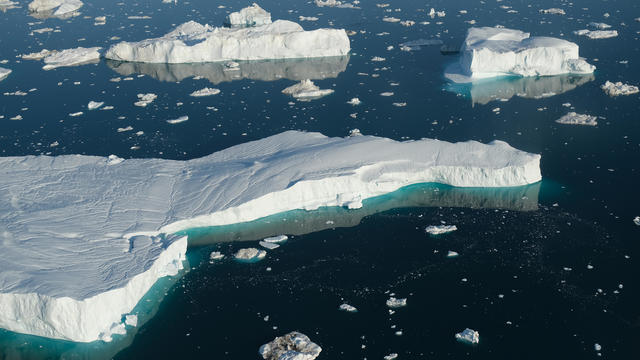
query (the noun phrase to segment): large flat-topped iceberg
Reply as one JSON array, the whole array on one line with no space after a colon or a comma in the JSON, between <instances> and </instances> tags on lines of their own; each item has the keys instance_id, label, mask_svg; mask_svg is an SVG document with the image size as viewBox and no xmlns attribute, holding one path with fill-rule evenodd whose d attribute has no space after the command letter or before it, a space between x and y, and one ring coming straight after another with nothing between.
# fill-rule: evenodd
<instances>
[{"instance_id":1,"label":"large flat-topped iceberg","mask_svg":"<svg viewBox=\"0 0 640 360\"><path fill-rule=\"evenodd\" d=\"M454 82L470 82L480 79L502 76L547 76L563 74L585 74L592 73L595 67L579 57L579 48L577 44L561 39L549 37L531 37L529 33L511 29L489 27L469 28L465 41L461 48L461 56L458 64L447 69L446 76Z\"/></svg>"},{"instance_id":2,"label":"large flat-topped iceberg","mask_svg":"<svg viewBox=\"0 0 640 360\"><path fill-rule=\"evenodd\" d=\"M504 142L496 141L486 145L476 142L451 143L428 139L404 142L369 136L329 138L320 134L291 131L233 147L202 158L186 161L108 158L76 155L8 157L0 158L0 327L18 332L82 342L110 339L112 334L122 331L125 317L159 277L176 274L185 255L186 239L175 234L186 229L240 223L295 209L316 209L322 206L346 206L417 183L435 182L464 187L504 187L530 184L540 180L539 156L514 149Z\"/></svg>"},{"instance_id":3,"label":"large flat-topped iceberg","mask_svg":"<svg viewBox=\"0 0 640 360\"><path fill-rule=\"evenodd\" d=\"M339 56L346 55L350 50L350 42L344 29L321 29L306 31L297 23L284 20L278 20L270 24L254 27L238 28L213 27L192 21L183 24L162 37L135 42L121 42L113 46L106 52L105 57L113 60L155 63L189 63L237 60L253 60Z\"/></svg>"}]
</instances>

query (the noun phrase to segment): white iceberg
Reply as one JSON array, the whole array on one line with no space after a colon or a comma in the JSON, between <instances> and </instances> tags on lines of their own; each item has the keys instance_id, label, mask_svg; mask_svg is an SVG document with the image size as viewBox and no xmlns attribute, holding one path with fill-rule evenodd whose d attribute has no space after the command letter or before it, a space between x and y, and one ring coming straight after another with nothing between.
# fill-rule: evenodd
<instances>
[{"instance_id":1,"label":"white iceberg","mask_svg":"<svg viewBox=\"0 0 640 360\"><path fill-rule=\"evenodd\" d=\"M347 312L357 312L357 308L353 306L346 303L344 303L339 306L339 310Z\"/></svg>"},{"instance_id":2,"label":"white iceberg","mask_svg":"<svg viewBox=\"0 0 640 360\"><path fill-rule=\"evenodd\" d=\"M172 124L177 124L188 121L189 119L190 118L186 115L182 116L181 116L175 119L171 119L166 121L167 123Z\"/></svg>"},{"instance_id":3,"label":"white iceberg","mask_svg":"<svg viewBox=\"0 0 640 360\"><path fill-rule=\"evenodd\" d=\"M555 121L559 124L576 125L597 126L597 117L595 116L584 114L579 114L575 112L570 112Z\"/></svg>"},{"instance_id":4,"label":"white iceberg","mask_svg":"<svg viewBox=\"0 0 640 360\"><path fill-rule=\"evenodd\" d=\"M615 30L593 30L583 29L581 30L577 30L573 32L576 35L582 36L586 36L591 39L604 39L616 37L618 36L618 32Z\"/></svg>"},{"instance_id":5,"label":"white iceberg","mask_svg":"<svg viewBox=\"0 0 640 360\"><path fill-rule=\"evenodd\" d=\"M102 102L90 101L87 106L88 110L94 110L99 108L104 105L104 102Z\"/></svg>"},{"instance_id":6,"label":"white iceberg","mask_svg":"<svg viewBox=\"0 0 640 360\"><path fill-rule=\"evenodd\" d=\"M77 10L83 6L83 2L79 0L33 0L28 6L31 15L38 18L46 18L51 17L66 18L78 15Z\"/></svg>"},{"instance_id":7,"label":"white iceberg","mask_svg":"<svg viewBox=\"0 0 640 360\"><path fill-rule=\"evenodd\" d=\"M222 260L225 256L225 255L218 251L214 251L210 253L210 262L215 262L213 261Z\"/></svg>"},{"instance_id":8,"label":"white iceberg","mask_svg":"<svg viewBox=\"0 0 640 360\"><path fill-rule=\"evenodd\" d=\"M478 344L479 342L479 332L468 328L465 329L465 330L459 333L455 334L455 338L459 341L470 344Z\"/></svg>"},{"instance_id":9,"label":"white iceberg","mask_svg":"<svg viewBox=\"0 0 640 360\"><path fill-rule=\"evenodd\" d=\"M449 250L447 253L447 257L449 258L458 257L459 255L459 253L458 252Z\"/></svg>"},{"instance_id":10,"label":"white iceberg","mask_svg":"<svg viewBox=\"0 0 640 360\"><path fill-rule=\"evenodd\" d=\"M425 229L426 232L432 235L438 235L447 233L452 232L457 230L457 226L455 225L433 225L431 226L427 226Z\"/></svg>"},{"instance_id":11,"label":"white iceberg","mask_svg":"<svg viewBox=\"0 0 640 360\"><path fill-rule=\"evenodd\" d=\"M305 58L346 55L350 50L350 42L344 29L321 29L306 31L297 23L283 20L278 20L270 24L245 28L216 28L191 21L183 24L162 37L135 42L121 42L112 46L105 54L106 58L116 60L155 63L185 63L212 62L236 60L252 60L298 58Z\"/></svg>"},{"instance_id":12,"label":"white iceberg","mask_svg":"<svg viewBox=\"0 0 640 360\"><path fill-rule=\"evenodd\" d=\"M633 220L633 221L635 225L640 226L640 216L636 216Z\"/></svg>"},{"instance_id":13,"label":"white iceberg","mask_svg":"<svg viewBox=\"0 0 640 360\"><path fill-rule=\"evenodd\" d=\"M253 2L252 6L244 8L237 12L232 13L227 16L226 23L233 26L257 26L269 24L271 23L271 14L263 9L257 4Z\"/></svg>"},{"instance_id":14,"label":"white iceberg","mask_svg":"<svg viewBox=\"0 0 640 360\"><path fill-rule=\"evenodd\" d=\"M89 342L110 336L114 324L119 324L159 277L177 273L185 256L187 241L185 237L172 235L188 229L241 223L292 210L344 205L356 199L365 199L389 193L412 184L434 182L463 187L499 187L524 185L540 181L540 156L517 150L500 141L484 144L472 141L455 143L427 139L403 142L370 136L331 138L315 133L289 131L260 140L238 145L202 158L185 161L157 159L123 159L80 155L0 157L0 323L0 327L17 332L80 342Z\"/></svg>"},{"instance_id":15,"label":"white iceberg","mask_svg":"<svg viewBox=\"0 0 640 360\"><path fill-rule=\"evenodd\" d=\"M330 94L335 91L331 89L321 89L317 86L310 80L306 79L307 80L303 80L296 84L288 87L282 90L282 93L293 96L295 98L301 100L307 100L316 99Z\"/></svg>"},{"instance_id":16,"label":"white iceberg","mask_svg":"<svg viewBox=\"0 0 640 360\"><path fill-rule=\"evenodd\" d=\"M407 302L407 299L405 298L400 298L390 297L386 302L387 307L392 308L397 308L406 306Z\"/></svg>"},{"instance_id":17,"label":"white iceberg","mask_svg":"<svg viewBox=\"0 0 640 360\"><path fill-rule=\"evenodd\" d=\"M0 81L7 77L12 71L12 70L0 67Z\"/></svg>"},{"instance_id":18,"label":"white iceberg","mask_svg":"<svg viewBox=\"0 0 640 360\"><path fill-rule=\"evenodd\" d=\"M93 63L97 63L101 57L100 51L101 47L94 47L90 48L78 47L79 48L66 49L61 51L53 52L46 56L44 59L45 66L43 66L43 70L51 70L60 67L75 66Z\"/></svg>"},{"instance_id":19,"label":"white iceberg","mask_svg":"<svg viewBox=\"0 0 640 360\"><path fill-rule=\"evenodd\" d=\"M530 34L517 30L502 28L483 27L469 29L465 40L461 48L461 56L459 62L448 68L445 76L455 82L470 82L480 79L503 76L547 76L571 73L576 74L588 74L593 72L595 67L579 57L579 48L577 44L561 39L549 37L530 37Z\"/></svg>"},{"instance_id":20,"label":"white iceberg","mask_svg":"<svg viewBox=\"0 0 640 360\"><path fill-rule=\"evenodd\" d=\"M190 96L195 97L202 97L216 95L220 93L220 90L215 88L211 88L205 87L205 88L195 91L190 94Z\"/></svg>"},{"instance_id":21,"label":"white iceberg","mask_svg":"<svg viewBox=\"0 0 640 360\"><path fill-rule=\"evenodd\" d=\"M319 7L328 7L347 8L358 9L358 7L354 5L358 2L354 2L354 4L337 0L314 0L314 3Z\"/></svg>"},{"instance_id":22,"label":"white iceberg","mask_svg":"<svg viewBox=\"0 0 640 360\"><path fill-rule=\"evenodd\" d=\"M548 9L543 9L539 10L540 13L547 14L564 15L566 14L564 10L560 8L550 8Z\"/></svg>"},{"instance_id":23,"label":"white iceberg","mask_svg":"<svg viewBox=\"0 0 640 360\"><path fill-rule=\"evenodd\" d=\"M277 337L272 341L263 345L259 349L259 354L266 360L313 360L318 357L323 348L314 343L305 335L297 331L293 331L281 337Z\"/></svg>"},{"instance_id":24,"label":"white iceberg","mask_svg":"<svg viewBox=\"0 0 640 360\"><path fill-rule=\"evenodd\" d=\"M611 96L611 97L623 95L629 95L638 93L640 91L638 87L633 85L625 84L621 82L614 82L606 81L601 87L607 95Z\"/></svg>"}]
</instances>

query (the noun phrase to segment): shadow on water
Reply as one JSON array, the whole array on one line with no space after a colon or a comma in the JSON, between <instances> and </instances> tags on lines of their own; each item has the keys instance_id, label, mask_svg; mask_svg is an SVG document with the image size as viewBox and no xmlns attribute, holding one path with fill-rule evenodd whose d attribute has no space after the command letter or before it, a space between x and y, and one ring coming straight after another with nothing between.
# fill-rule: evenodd
<instances>
[{"instance_id":1,"label":"shadow on water","mask_svg":"<svg viewBox=\"0 0 640 360\"><path fill-rule=\"evenodd\" d=\"M187 78L198 77L205 78L214 84L246 79L264 81L273 81L284 79L299 81L304 79L319 80L329 78L336 78L340 73L345 71L351 57L347 56L300 59L269 60L259 61L238 61L239 67L231 68L225 65L229 62L216 62L181 64L162 64L131 62L125 62L110 60L106 60L106 64L120 75L125 76L137 74L143 74L164 82L178 82Z\"/></svg>"}]
</instances>

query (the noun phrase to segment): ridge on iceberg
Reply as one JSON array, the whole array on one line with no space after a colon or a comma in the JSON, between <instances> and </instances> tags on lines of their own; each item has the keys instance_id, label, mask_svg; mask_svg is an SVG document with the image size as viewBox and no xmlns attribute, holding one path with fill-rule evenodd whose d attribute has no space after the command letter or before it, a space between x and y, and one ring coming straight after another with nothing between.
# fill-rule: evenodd
<instances>
[{"instance_id":1,"label":"ridge on iceberg","mask_svg":"<svg viewBox=\"0 0 640 360\"><path fill-rule=\"evenodd\" d=\"M485 145L474 141L454 143L428 139L402 142L370 136L331 138L315 133L289 131L263 139L235 146L201 158L185 161L157 159L123 159L80 155L0 157L0 328L22 333L81 342L109 339L115 331L121 331L123 320L159 277L177 274L185 257L187 238L175 234L187 229L241 223L292 210L339 206L389 193L412 184L434 182L463 187L502 187L524 185L540 181L540 156L517 150L499 140Z\"/></svg>"},{"instance_id":2,"label":"ridge on iceberg","mask_svg":"<svg viewBox=\"0 0 640 360\"><path fill-rule=\"evenodd\" d=\"M517 30L502 28L488 27L474 28L469 29L465 40L461 48L461 56L459 62L449 67L444 76L457 83L472 82L479 79L504 76L548 76L571 73L576 74L589 74L595 70L595 66L589 64L583 59L579 57L579 48L577 44L561 39L549 37L530 37L530 34Z\"/></svg>"},{"instance_id":3,"label":"ridge on iceberg","mask_svg":"<svg viewBox=\"0 0 640 360\"><path fill-rule=\"evenodd\" d=\"M41 18L55 17L63 19L78 15L77 10L83 6L83 2L79 0L35 0L27 5L32 17Z\"/></svg>"},{"instance_id":4,"label":"ridge on iceberg","mask_svg":"<svg viewBox=\"0 0 640 360\"><path fill-rule=\"evenodd\" d=\"M181 25L162 37L133 42L121 42L110 47L104 57L115 60L154 63L190 63L238 60L253 60L339 56L346 55L350 50L350 43L345 29L321 29L306 31L297 23L284 20L278 20L270 24L255 27L237 28L213 27L190 21Z\"/></svg>"},{"instance_id":5,"label":"ridge on iceberg","mask_svg":"<svg viewBox=\"0 0 640 360\"><path fill-rule=\"evenodd\" d=\"M244 8L237 12L232 13L227 16L226 23L232 26L257 26L264 25L272 23L271 18L271 14L263 9L257 4L253 3L251 6Z\"/></svg>"}]
</instances>

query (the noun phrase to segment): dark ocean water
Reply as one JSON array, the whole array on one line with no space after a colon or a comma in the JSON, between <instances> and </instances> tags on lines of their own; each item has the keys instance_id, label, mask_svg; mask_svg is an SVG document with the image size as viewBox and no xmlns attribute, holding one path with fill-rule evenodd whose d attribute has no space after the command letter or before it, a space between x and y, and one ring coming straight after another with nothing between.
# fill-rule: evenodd
<instances>
[{"instance_id":1,"label":"dark ocean water","mask_svg":"<svg viewBox=\"0 0 640 360\"><path fill-rule=\"evenodd\" d=\"M274 19L298 20L298 16L317 16L319 21L301 23L305 28L334 27L357 31L351 38L352 54L342 59L249 63L240 79L224 78L216 65L149 66L101 61L97 64L43 71L41 61L20 60L17 55L42 50L97 46L107 47L114 42L160 36L188 19L219 26L227 13L250 3L197 1L162 4L160 0L132 3L86 2L81 15L67 20L29 18L26 1L21 8L0 12L0 61L14 72L0 83L0 93L26 91L26 96L0 96L0 156L82 154L189 159L291 129L320 132L329 136L346 136L351 129L399 140L429 138L453 141L501 139L522 150L542 154L543 183L516 189L456 189L430 183L366 201L360 210L333 208L285 213L247 224L191 230L187 269L177 277L162 279L136 308L142 326L111 343L75 344L0 331L0 359L93 359L186 358L257 359L258 346L293 329L303 332L324 349L319 359L377 359L394 352L402 359L583 359L599 357L593 346L600 343L602 359L639 359L640 323L640 265L640 228L631 221L640 214L639 173L640 138L639 95L610 98L598 87L607 80L640 84L639 3L631 1L483 1L392 1L386 9L362 0L361 9L319 8L308 2L261 1ZM447 45L459 46L472 19L480 26L502 25L539 35L560 37L580 44L580 54L598 67L593 76L498 80L472 86L452 86L443 77L443 69L457 58L440 54L438 45L411 52L400 51L400 42L421 39L440 39ZM209 252L218 250L228 255L265 237L288 233L290 239L260 262L242 265L229 259L210 265ZM303 77L312 77L321 88L333 88L335 93L313 102L298 102L279 92ZM609 23L620 35L614 39L592 40L571 34L593 21ZM599 116L597 127L563 126L554 121L569 110ZM471 348L455 341L454 334L467 327L480 331L481 343ZM427 236L423 227L443 222L457 225L458 231L439 237ZM407 298L407 306L390 315L385 304L391 293ZM146 108L134 107L137 93L157 93L159 98ZM187 95L206 86L221 89L220 95L197 99ZM86 111L90 99L116 107L108 111ZM417 22L411 27L381 21L386 15ZM446 11L446 17L431 19L425 14L431 7ZM357 313L344 313L337 309L344 301L359 308ZM540 14L539 9L562 7L567 15ZM188 114L189 121L172 126L164 121ZM107 16L106 26L94 26L94 16ZM47 27L61 31L29 34L34 30ZM352 97L361 98L361 106L345 104ZM446 258L448 250L459 252L460 257ZM148 15L152 19L132 20L133 16ZM386 58L383 62L370 61L375 56ZM378 95L391 90L391 98ZM8 120L20 113L21 121ZM67 114L84 111L78 118ZM539 98L550 91L558 95Z\"/></svg>"}]
</instances>

